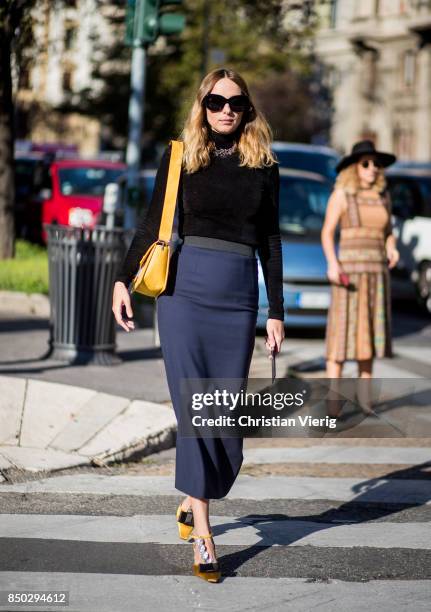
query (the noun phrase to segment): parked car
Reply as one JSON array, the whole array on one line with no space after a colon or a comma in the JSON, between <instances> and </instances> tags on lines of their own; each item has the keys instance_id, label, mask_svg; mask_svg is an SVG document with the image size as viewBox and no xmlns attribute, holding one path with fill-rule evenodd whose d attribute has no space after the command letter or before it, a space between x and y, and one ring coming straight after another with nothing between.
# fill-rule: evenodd
<instances>
[{"instance_id":1,"label":"parked car","mask_svg":"<svg viewBox=\"0 0 431 612\"><path fill-rule=\"evenodd\" d=\"M280 168L280 229L282 245L283 269L283 286L286 326L317 328L324 327L330 302L330 286L326 273L327 268L326 260L321 244L320 234L324 219L327 204L332 188L331 182L320 174L297 170ZM262 270L259 260L259 310L257 324L257 328L265 328L268 310L268 303Z\"/></svg>"},{"instance_id":2,"label":"parked car","mask_svg":"<svg viewBox=\"0 0 431 612\"><path fill-rule=\"evenodd\" d=\"M120 176L125 172L126 166L122 163L96 160L56 160L51 165L49 174L50 178L49 186L42 193L43 198L42 209L42 223L57 223L63 225L92 228L100 222L102 214L103 200L105 188L108 183L115 183ZM43 228L42 233L43 242L48 241L46 232Z\"/></svg>"},{"instance_id":3,"label":"parked car","mask_svg":"<svg viewBox=\"0 0 431 612\"><path fill-rule=\"evenodd\" d=\"M77 145L58 142L35 142L31 140L25 140L17 139L15 142L15 151L18 153L35 153L42 154L51 160L62 157L65 158L79 158L79 150Z\"/></svg>"},{"instance_id":4,"label":"parked car","mask_svg":"<svg viewBox=\"0 0 431 612\"><path fill-rule=\"evenodd\" d=\"M146 214L151 200L156 178L157 168L148 168L140 171L139 175L138 186L135 197L136 199L136 224L139 223L141 215ZM116 180L119 190L117 211L115 225L121 227L125 225L126 206L131 198L133 201L133 196L128 195L127 180L127 172L123 172Z\"/></svg>"},{"instance_id":5,"label":"parked car","mask_svg":"<svg viewBox=\"0 0 431 612\"><path fill-rule=\"evenodd\" d=\"M276 141L272 143L272 148L278 159L281 167L293 169L304 170L320 174L324 176L331 182L335 181L336 176L335 167L340 157L338 153L333 149L326 146Z\"/></svg>"},{"instance_id":6,"label":"parked car","mask_svg":"<svg viewBox=\"0 0 431 612\"><path fill-rule=\"evenodd\" d=\"M397 297L417 297L422 305L431 313L431 168L398 167L390 167L386 172L387 179L393 207L394 233L397 237L397 242L400 253L400 259L398 265L392 272L393 295Z\"/></svg>"},{"instance_id":7,"label":"parked car","mask_svg":"<svg viewBox=\"0 0 431 612\"><path fill-rule=\"evenodd\" d=\"M391 171L400 170L410 169L427 170L431 170L431 161L425 162L427 161L414 161L405 160L401 161L397 161L390 167Z\"/></svg>"},{"instance_id":8,"label":"parked car","mask_svg":"<svg viewBox=\"0 0 431 612\"><path fill-rule=\"evenodd\" d=\"M14 207L15 229L16 236L35 243L42 243L42 238L41 234L42 204L41 192L47 182L50 160L43 153L21 152L17 152L15 156L15 198Z\"/></svg>"}]
</instances>

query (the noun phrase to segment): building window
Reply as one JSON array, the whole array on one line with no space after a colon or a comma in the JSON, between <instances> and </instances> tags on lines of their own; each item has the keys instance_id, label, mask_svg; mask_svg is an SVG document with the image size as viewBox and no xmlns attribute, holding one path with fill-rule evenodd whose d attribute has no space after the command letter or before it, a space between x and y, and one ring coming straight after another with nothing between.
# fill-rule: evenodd
<instances>
[{"instance_id":1,"label":"building window","mask_svg":"<svg viewBox=\"0 0 431 612\"><path fill-rule=\"evenodd\" d=\"M407 50L402 57L402 82L405 88L411 88L414 86L416 73L416 53L412 50Z\"/></svg>"},{"instance_id":2,"label":"building window","mask_svg":"<svg viewBox=\"0 0 431 612\"><path fill-rule=\"evenodd\" d=\"M378 53L373 50L369 50L362 54L362 94L365 98L372 100L375 98L377 91L378 67Z\"/></svg>"},{"instance_id":3,"label":"building window","mask_svg":"<svg viewBox=\"0 0 431 612\"><path fill-rule=\"evenodd\" d=\"M372 130L367 127L363 127L360 134L359 139L362 140L370 140L375 144L373 145L377 146L377 136L376 132Z\"/></svg>"},{"instance_id":4,"label":"building window","mask_svg":"<svg viewBox=\"0 0 431 612\"><path fill-rule=\"evenodd\" d=\"M414 145L414 135L412 130L408 128L400 128L398 125L394 130L393 138L394 140L394 152L399 160L407 160L412 159L413 155Z\"/></svg>"},{"instance_id":5,"label":"building window","mask_svg":"<svg viewBox=\"0 0 431 612\"><path fill-rule=\"evenodd\" d=\"M410 0L410 1L413 5L413 9L417 12L428 12L430 8L430 0Z\"/></svg>"},{"instance_id":6,"label":"building window","mask_svg":"<svg viewBox=\"0 0 431 612\"><path fill-rule=\"evenodd\" d=\"M326 66L324 73L323 80L325 86L332 91L336 89L340 83L340 74L338 69L334 66Z\"/></svg>"},{"instance_id":7,"label":"building window","mask_svg":"<svg viewBox=\"0 0 431 612\"><path fill-rule=\"evenodd\" d=\"M337 15L337 0L330 0L329 24L330 28L334 28L336 27Z\"/></svg>"},{"instance_id":8,"label":"building window","mask_svg":"<svg viewBox=\"0 0 431 612\"><path fill-rule=\"evenodd\" d=\"M65 50L68 51L72 49L75 45L77 30L75 26L68 24L65 29L65 37L64 42Z\"/></svg>"},{"instance_id":9,"label":"building window","mask_svg":"<svg viewBox=\"0 0 431 612\"><path fill-rule=\"evenodd\" d=\"M19 72L18 81L18 88L21 89L30 89L31 87L30 75L30 71L28 66L22 66Z\"/></svg>"},{"instance_id":10,"label":"building window","mask_svg":"<svg viewBox=\"0 0 431 612\"><path fill-rule=\"evenodd\" d=\"M405 4L405 0L376 0L376 13L381 16L388 16L401 14L405 13L406 8Z\"/></svg>"},{"instance_id":11,"label":"building window","mask_svg":"<svg viewBox=\"0 0 431 612\"><path fill-rule=\"evenodd\" d=\"M63 73L62 80L62 85L64 93L68 93L72 92L72 76L73 78L72 71L69 69L65 69Z\"/></svg>"},{"instance_id":12,"label":"building window","mask_svg":"<svg viewBox=\"0 0 431 612\"><path fill-rule=\"evenodd\" d=\"M368 80L369 94L373 97L376 93L377 86L378 64L378 57L376 53L371 53L369 58L368 75Z\"/></svg>"},{"instance_id":13,"label":"building window","mask_svg":"<svg viewBox=\"0 0 431 612\"><path fill-rule=\"evenodd\" d=\"M354 4L355 10L355 18L359 19L363 19L368 18L373 16L375 12L375 5L374 7L375 0L362 0L359 2Z\"/></svg>"}]
</instances>

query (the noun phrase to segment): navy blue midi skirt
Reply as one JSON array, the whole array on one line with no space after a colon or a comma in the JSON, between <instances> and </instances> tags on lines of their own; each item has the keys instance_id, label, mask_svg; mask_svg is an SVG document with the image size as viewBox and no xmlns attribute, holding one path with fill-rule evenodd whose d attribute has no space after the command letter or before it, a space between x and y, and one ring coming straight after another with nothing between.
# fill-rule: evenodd
<instances>
[{"instance_id":1,"label":"navy blue midi skirt","mask_svg":"<svg viewBox=\"0 0 431 612\"><path fill-rule=\"evenodd\" d=\"M157 299L157 313L160 341L172 403L178 421L181 409L180 384L181 378L230 378L247 379L255 343L256 325L258 309L258 266L256 257L181 243L171 258L167 288ZM227 495L237 476L243 460L243 438L200 438L177 436L175 487L186 494L201 499L218 499Z\"/></svg>"}]
</instances>

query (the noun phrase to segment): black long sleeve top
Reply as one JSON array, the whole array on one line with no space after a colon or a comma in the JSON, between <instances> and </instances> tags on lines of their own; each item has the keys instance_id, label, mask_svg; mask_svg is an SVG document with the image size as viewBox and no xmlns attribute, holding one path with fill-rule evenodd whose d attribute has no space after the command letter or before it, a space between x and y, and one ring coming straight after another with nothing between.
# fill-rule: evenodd
<instances>
[{"instance_id":1,"label":"black long sleeve top","mask_svg":"<svg viewBox=\"0 0 431 612\"><path fill-rule=\"evenodd\" d=\"M178 222L178 234L181 239L187 235L200 235L238 242L255 246L260 260L269 303L268 317L284 321L281 241L279 226L279 171L277 163L261 168L240 167L238 150L224 156L217 156L212 153L210 166L189 174L182 169L177 200ZM155 184L149 208L138 221L135 234L120 270L115 279L129 285L137 271L141 257L158 237L170 158L171 148L169 144L164 151L156 176ZM210 136L218 150L231 148L239 133L223 134L212 131Z\"/></svg>"}]
</instances>

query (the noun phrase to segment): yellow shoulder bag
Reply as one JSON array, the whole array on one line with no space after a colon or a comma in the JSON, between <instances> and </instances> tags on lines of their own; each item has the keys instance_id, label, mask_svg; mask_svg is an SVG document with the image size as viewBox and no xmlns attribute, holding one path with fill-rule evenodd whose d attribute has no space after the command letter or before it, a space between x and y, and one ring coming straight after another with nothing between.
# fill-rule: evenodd
<instances>
[{"instance_id":1,"label":"yellow shoulder bag","mask_svg":"<svg viewBox=\"0 0 431 612\"><path fill-rule=\"evenodd\" d=\"M168 175L158 239L151 245L140 260L139 269L132 281L131 293L136 292L152 297L156 297L164 291L167 283L171 250L169 243L171 236L181 170L183 150L183 142L171 140L171 151Z\"/></svg>"}]
</instances>

